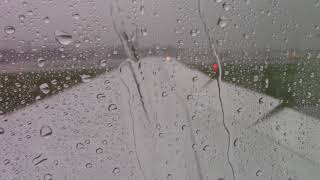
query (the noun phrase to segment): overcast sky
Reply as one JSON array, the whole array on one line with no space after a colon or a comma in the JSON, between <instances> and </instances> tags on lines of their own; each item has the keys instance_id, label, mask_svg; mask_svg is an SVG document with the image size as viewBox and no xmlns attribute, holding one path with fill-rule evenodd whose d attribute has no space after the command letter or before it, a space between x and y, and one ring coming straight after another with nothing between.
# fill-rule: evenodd
<instances>
[{"instance_id":1,"label":"overcast sky","mask_svg":"<svg viewBox=\"0 0 320 180\"><path fill-rule=\"evenodd\" d=\"M277 3L271 0L242 0L238 1L210 0L201 0L201 4L212 38L223 42L221 48L249 48L255 45L259 48L269 47L273 49L279 49L285 42L287 38L287 47L306 48L318 48L320 43L319 30L315 27L320 24L320 8L315 0L281 0ZM82 1L77 0L67 1L39 0L27 1L7 0L0 2L0 38L0 48L23 46L30 46L26 41L32 41L31 46L38 46L46 44L59 45L55 40L54 31L59 30L69 33L73 38L73 43L69 46L75 46L77 41L83 47L92 47L98 44L105 44L109 46L115 46L119 44L118 38L113 28L110 12L110 5L117 7L115 2L102 0ZM119 0L118 5L123 12L114 11L117 26L124 22L127 32L132 32L133 23L143 30L143 35L140 39L140 46L171 45L176 46L180 45L184 47L207 46L205 33L197 11L197 0L163 0L159 1L153 0ZM218 18L224 16L227 20L227 25L222 28L217 25ZM8 35L4 30L9 26L13 26L16 31ZM197 32L196 36L192 36L192 32Z\"/></svg>"}]
</instances>

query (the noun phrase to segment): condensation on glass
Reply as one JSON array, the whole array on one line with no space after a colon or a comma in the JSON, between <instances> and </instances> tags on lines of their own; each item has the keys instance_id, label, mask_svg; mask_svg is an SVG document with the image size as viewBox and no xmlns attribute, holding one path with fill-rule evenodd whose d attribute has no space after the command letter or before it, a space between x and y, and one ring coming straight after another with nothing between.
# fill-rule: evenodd
<instances>
[{"instance_id":1,"label":"condensation on glass","mask_svg":"<svg viewBox=\"0 0 320 180\"><path fill-rule=\"evenodd\" d=\"M320 176L319 117L320 41L319 0L160 0L144 0L121 1L117 0L59 1L45 0L23 1L5 0L0 2L0 180L99 180L106 179L123 180L127 179L148 180L249 180L298 180L303 179L318 180Z\"/></svg>"}]
</instances>

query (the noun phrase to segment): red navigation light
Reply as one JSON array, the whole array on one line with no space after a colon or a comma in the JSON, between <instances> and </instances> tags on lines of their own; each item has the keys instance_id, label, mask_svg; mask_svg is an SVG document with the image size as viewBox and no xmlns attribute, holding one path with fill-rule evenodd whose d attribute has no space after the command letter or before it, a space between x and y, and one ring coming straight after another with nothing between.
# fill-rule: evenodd
<instances>
[{"instance_id":1,"label":"red navigation light","mask_svg":"<svg viewBox=\"0 0 320 180\"><path fill-rule=\"evenodd\" d=\"M218 72L218 65L219 64L215 63L212 65L212 69L215 74L219 73Z\"/></svg>"}]
</instances>

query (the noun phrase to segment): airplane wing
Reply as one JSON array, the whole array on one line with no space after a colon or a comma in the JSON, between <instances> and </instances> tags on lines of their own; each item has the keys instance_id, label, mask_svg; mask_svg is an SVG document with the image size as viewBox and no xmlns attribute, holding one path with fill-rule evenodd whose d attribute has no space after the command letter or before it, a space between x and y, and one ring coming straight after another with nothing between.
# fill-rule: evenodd
<instances>
[{"instance_id":1,"label":"airplane wing","mask_svg":"<svg viewBox=\"0 0 320 180\"><path fill-rule=\"evenodd\" d=\"M24 179L48 178L70 180L130 179L149 180L175 179L180 180L192 179L203 180L209 179L226 180L233 179L233 174L236 180L259 179L318 179L319 149L317 142L319 122L303 114L281 106L280 100L223 82L221 84L221 97L225 116L223 120L216 80L204 87L210 78L197 70L193 70L171 58L148 57L141 59L138 63L128 60L122 63L118 69L46 99L12 113L0 117L1 126L5 132L0 135L1 158L3 162L0 167L6 166L8 170L0 173L0 179L7 177L18 177ZM303 139L299 139L299 133L306 133Z\"/></svg>"}]
</instances>

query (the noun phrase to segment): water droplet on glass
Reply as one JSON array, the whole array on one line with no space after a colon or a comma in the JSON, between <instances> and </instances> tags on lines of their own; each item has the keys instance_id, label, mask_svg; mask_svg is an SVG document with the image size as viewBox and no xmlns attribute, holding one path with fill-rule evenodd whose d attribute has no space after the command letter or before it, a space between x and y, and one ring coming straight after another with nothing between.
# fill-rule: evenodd
<instances>
[{"instance_id":1,"label":"water droplet on glass","mask_svg":"<svg viewBox=\"0 0 320 180\"><path fill-rule=\"evenodd\" d=\"M90 140L88 139L87 138L84 142L86 143L84 144L90 144Z\"/></svg>"},{"instance_id":2,"label":"water droplet on glass","mask_svg":"<svg viewBox=\"0 0 320 180\"><path fill-rule=\"evenodd\" d=\"M194 76L192 79L193 82L196 82L198 80L198 76Z\"/></svg>"},{"instance_id":3,"label":"water droplet on glass","mask_svg":"<svg viewBox=\"0 0 320 180\"><path fill-rule=\"evenodd\" d=\"M72 13L72 17L76 20L79 20L80 19L80 15L77 13L73 14Z\"/></svg>"},{"instance_id":4,"label":"water droplet on glass","mask_svg":"<svg viewBox=\"0 0 320 180\"><path fill-rule=\"evenodd\" d=\"M228 3L224 2L222 6L225 11L229 11L231 8L231 7Z\"/></svg>"},{"instance_id":5,"label":"water droplet on glass","mask_svg":"<svg viewBox=\"0 0 320 180\"><path fill-rule=\"evenodd\" d=\"M79 150L84 149L84 144L82 143L77 143L76 145L76 149L78 149Z\"/></svg>"},{"instance_id":6,"label":"water droplet on glass","mask_svg":"<svg viewBox=\"0 0 320 180\"><path fill-rule=\"evenodd\" d=\"M208 151L210 147L208 146L210 145L206 145L203 147L203 151Z\"/></svg>"},{"instance_id":7,"label":"water droplet on glass","mask_svg":"<svg viewBox=\"0 0 320 180\"><path fill-rule=\"evenodd\" d=\"M30 16L34 15L33 14L33 12L34 11L31 10L27 11L27 15Z\"/></svg>"},{"instance_id":8,"label":"water droplet on glass","mask_svg":"<svg viewBox=\"0 0 320 180\"><path fill-rule=\"evenodd\" d=\"M43 20L46 24L50 23L50 18L49 17L45 17Z\"/></svg>"},{"instance_id":9,"label":"water droplet on glass","mask_svg":"<svg viewBox=\"0 0 320 180\"><path fill-rule=\"evenodd\" d=\"M105 80L104 85L108 86L110 84L110 80Z\"/></svg>"},{"instance_id":10,"label":"water droplet on glass","mask_svg":"<svg viewBox=\"0 0 320 180\"><path fill-rule=\"evenodd\" d=\"M47 173L47 174L44 175L44 180L53 180L53 178L52 174Z\"/></svg>"},{"instance_id":11,"label":"water droplet on glass","mask_svg":"<svg viewBox=\"0 0 320 180\"><path fill-rule=\"evenodd\" d=\"M239 138L235 138L233 145L234 143L234 147L238 147L240 143L240 139Z\"/></svg>"},{"instance_id":12,"label":"water droplet on glass","mask_svg":"<svg viewBox=\"0 0 320 180\"><path fill-rule=\"evenodd\" d=\"M51 80L51 84L56 85L57 85L58 81L56 79L52 79L54 80Z\"/></svg>"},{"instance_id":13,"label":"water droplet on glass","mask_svg":"<svg viewBox=\"0 0 320 180\"><path fill-rule=\"evenodd\" d=\"M103 140L102 142L105 146L107 144L107 140Z\"/></svg>"},{"instance_id":14,"label":"water droplet on glass","mask_svg":"<svg viewBox=\"0 0 320 180\"><path fill-rule=\"evenodd\" d=\"M40 136L42 137L46 137L52 135L52 131L51 127L47 126L49 125L45 125L41 127L40 132Z\"/></svg>"},{"instance_id":15,"label":"water droplet on glass","mask_svg":"<svg viewBox=\"0 0 320 180\"><path fill-rule=\"evenodd\" d=\"M159 133L158 135L160 138L164 136L164 133Z\"/></svg>"},{"instance_id":16,"label":"water droplet on glass","mask_svg":"<svg viewBox=\"0 0 320 180\"><path fill-rule=\"evenodd\" d=\"M267 77L265 80L265 88L268 88L269 86L269 79Z\"/></svg>"},{"instance_id":17,"label":"water droplet on glass","mask_svg":"<svg viewBox=\"0 0 320 180\"><path fill-rule=\"evenodd\" d=\"M87 168L92 168L93 165L90 163L88 163L84 166Z\"/></svg>"},{"instance_id":18,"label":"water droplet on glass","mask_svg":"<svg viewBox=\"0 0 320 180\"><path fill-rule=\"evenodd\" d=\"M73 42L72 36L65 32L57 30L56 32L55 30L55 37L56 41L57 41L62 45L68 45Z\"/></svg>"},{"instance_id":19,"label":"water droplet on glass","mask_svg":"<svg viewBox=\"0 0 320 180\"><path fill-rule=\"evenodd\" d=\"M246 33L244 33L243 36L243 38L248 39L249 37L250 36Z\"/></svg>"},{"instance_id":20,"label":"water droplet on glass","mask_svg":"<svg viewBox=\"0 0 320 180\"><path fill-rule=\"evenodd\" d=\"M167 93L166 92L162 92L162 97L166 97L167 95Z\"/></svg>"},{"instance_id":21,"label":"water droplet on glass","mask_svg":"<svg viewBox=\"0 0 320 180\"><path fill-rule=\"evenodd\" d=\"M188 101L193 99L193 95L187 95L187 99Z\"/></svg>"},{"instance_id":22,"label":"water droplet on glass","mask_svg":"<svg viewBox=\"0 0 320 180\"><path fill-rule=\"evenodd\" d=\"M18 17L21 22L25 20L25 16L23 15L19 15Z\"/></svg>"},{"instance_id":23,"label":"water droplet on glass","mask_svg":"<svg viewBox=\"0 0 320 180\"><path fill-rule=\"evenodd\" d=\"M114 168L112 172L115 174L119 174L120 172L120 168L116 168L118 167Z\"/></svg>"},{"instance_id":24,"label":"water droplet on glass","mask_svg":"<svg viewBox=\"0 0 320 180\"><path fill-rule=\"evenodd\" d=\"M101 148L97 148L96 151L97 154L99 154L103 153L103 149Z\"/></svg>"},{"instance_id":25,"label":"water droplet on glass","mask_svg":"<svg viewBox=\"0 0 320 180\"><path fill-rule=\"evenodd\" d=\"M222 0L215 0L216 3L218 3L222 2Z\"/></svg>"},{"instance_id":26,"label":"water droplet on glass","mask_svg":"<svg viewBox=\"0 0 320 180\"><path fill-rule=\"evenodd\" d=\"M226 17L222 16L220 17L219 18L217 24L218 26L222 28L226 27L228 23L228 19Z\"/></svg>"},{"instance_id":27,"label":"water droplet on glass","mask_svg":"<svg viewBox=\"0 0 320 180\"><path fill-rule=\"evenodd\" d=\"M59 161L58 160L54 160L53 163L56 167L59 163Z\"/></svg>"},{"instance_id":28,"label":"water droplet on glass","mask_svg":"<svg viewBox=\"0 0 320 180\"><path fill-rule=\"evenodd\" d=\"M15 28L12 26L7 26L4 28L4 32L7 34L11 34L15 33Z\"/></svg>"},{"instance_id":29,"label":"water droplet on glass","mask_svg":"<svg viewBox=\"0 0 320 180\"><path fill-rule=\"evenodd\" d=\"M5 132L3 128L0 127L0 135L3 134L5 133L3 132Z\"/></svg>"},{"instance_id":30,"label":"water droplet on glass","mask_svg":"<svg viewBox=\"0 0 320 180\"><path fill-rule=\"evenodd\" d=\"M49 85L46 83L44 83L39 86L39 87L42 93L47 94L50 92Z\"/></svg>"},{"instance_id":31,"label":"water droplet on glass","mask_svg":"<svg viewBox=\"0 0 320 180\"><path fill-rule=\"evenodd\" d=\"M259 97L259 104L263 104L264 103L263 98L262 96L260 99Z\"/></svg>"},{"instance_id":32,"label":"water droplet on glass","mask_svg":"<svg viewBox=\"0 0 320 180\"><path fill-rule=\"evenodd\" d=\"M105 98L106 96L106 95L102 93L98 93L100 94L97 94L96 98L97 96L97 100L98 98L100 100Z\"/></svg>"},{"instance_id":33,"label":"water droplet on glass","mask_svg":"<svg viewBox=\"0 0 320 180\"><path fill-rule=\"evenodd\" d=\"M195 150L197 146L196 144L192 144L192 149L194 149Z\"/></svg>"},{"instance_id":34,"label":"water droplet on glass","mask_svg":"<svg viewBox=\"0 0 320 180\"><path fill-rule=\"evenodd\" d=\"M197 36L199 33L200 33L198 29L194 29L190 31L190 35L193 37Z\"/></svg>"},{"instance_id":35,"label":"water droplet on glass","mask_svg":"<svg viewBox=\"0 0 320 180\"><path fill-rule=\"evenodd\" d=\"M90 82L91 80L91 76L90 75L82 74L81 76L80 74L81 81L87 83L85 82Z\"/></svg>"},{"instance_id":36,"label":"water droplet on glass","mask_svg":"<svg viewBox=\"0 0 320 180\"><path fill-rule=\"evenodd\" d=\"M146 28L142 28L141 31L142 36L147 36L148 34L148 33Z\"/></svg>"},{"instance_id":37,"label":"water droplet on glass","mask_svg":"<svg viewBox=\"0 0 320 180\"><path fill-rule=\"evenodd\" d=\"M187 127L187 125L182 125L182 130L185 130Z\"/></svg>"},{"instance_id":38,"label":"water droplet on glass","mask_svg":"<svg viewBox=\"0 0 320 180\"><path fill-rule=\"evenodd\" d=\"M117 108L116 104L111 104L108 106L108 110L111 112L117 110Z\"/></svg>"},{"instance_id":39,"label":"water droplet on glass","mask_svg":"<svg viewBox=\"0 0 320 180\"><path fill-rule=\"evenodd\" d=\"M104 60L100 60L100 66L102 67L106 67L107 65L107 60L103 59Z\"/></svg>"},{"instance_id":40,"label":"water droplet on glass","mask_svg":"<svg viewBox=\"0 0 320 180\"><path fill-rule=\"evenodd\" d=\"M218 178L218 180L226 180L223 178Z\"/></svg>"},{"instance_id":41,"label":"water droplet on glass","mask_svg":"<svg viewBox=\"0 0 320 180\"><path fill-rule=\"evenodd\" d=\"M10 162L10 160L9 159L5 159L4 161L4 165L8 165Z\"/></svg>"},{"instance_id":42,"label":"water droplet on glass","mask_svg":"<svg viewBox=\"0 0 320 180\"><path fill-rule=\"evenodd\" d=\"M38 67L44 67L45 63L45 59L41 57L40 57L37 59Z\"/></svg>"},{"instance_id":43,"label":"water droplet on glass","mask_svg":"<svg viewBox=\"0 0 320 180\"><path fill-rule=\"evenodd\" d=\"M257 176L262 176L262 171L261 170L257 170L256 175Z\"/></svg>"}]
</instances>

